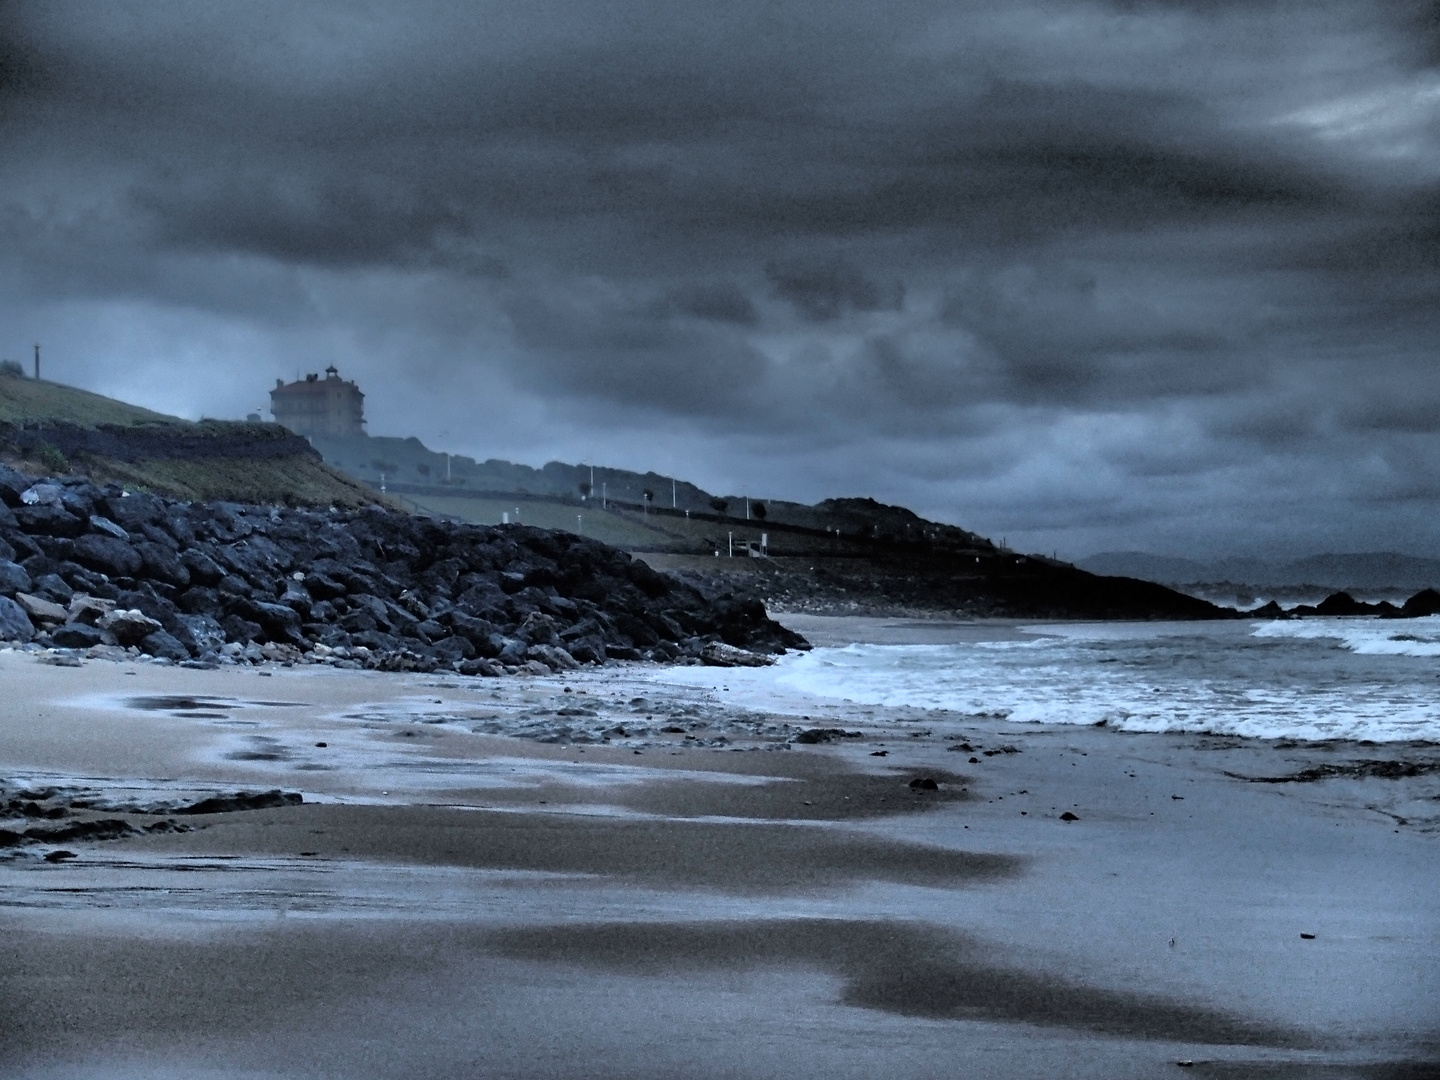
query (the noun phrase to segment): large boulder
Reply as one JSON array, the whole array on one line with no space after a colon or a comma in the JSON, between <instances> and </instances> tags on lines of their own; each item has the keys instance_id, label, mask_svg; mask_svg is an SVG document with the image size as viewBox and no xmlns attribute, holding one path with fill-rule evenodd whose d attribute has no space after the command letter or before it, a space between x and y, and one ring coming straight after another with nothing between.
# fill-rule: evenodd
<instances>
[{"instance_id":1,"label":"large boulder","mask_svg":"<svg viewBox=\"0 0 1440 1080\"><path fill-rule=\"evenodd\" d=\"M88 530L88 520L77 516L61 506L45 503L23 504L13 510L18 526L27 533L61 537L79 537Z\"/></svg>"},{"instance_id":2,"label":"large boulder","mask_svg":"<svg viewBox=\"0 0 1440 1080\"><path fill-rule=\"evenodd\" d=\"M20 494L20 503L27 506L43 505L56 506L63 505L64 490L63 486L57 483L45 481L33 484Z\"/></svg>"},{"instance_id":3,"label":"large boulder","mask_svg":"<svg viewBox=\"0 0 1440 1080\"><path fill-rule=\"evenodd\" d=\"M15 562L5 560L0 562L0 594L12 597L18 592L28 592L32 587L32 579L25 569Z\"/></svg>"},{"instance_id":4,"label":"large boulder","mask_svg":"<svg viewBox=\"0 0 1440 1080\"><path fill-rule=\"evenodd\" d=\"M563 647L543 645L530 645L527 651L527 660L539 660L555 671L574 670L580 666L576 659Z\"/></svg>"},{"instance_id":5,"label":"large boulder","mask_svg":"<svg viewBox=\"0 0 1440 1080\"><path fill-rule=\"evenodd\" d=\"M551 616L538 611L527 616L514 634L530 646L558 646L560 642L557 621Z\"/></svg>"},{"instance_id":6,"label":"large boulder","mask_svg":"<svg viewBox=\"0 0 1440 1080\"><path fill-rule=\"evenodd\" d=\"M124 541L128 541L130 536L127 530L104 516L92 514L89 518L89 526L92 532L112 537Z\"/></svg>"},{"instance_id":7,"label":"large boulder","mask_svg":"<svg viewBox=\"0 0 1440 1080\"><path fill-rule=\"evenodd\" d=\"M43 574L34 580L33 587L30 592L61 604L68 604L75 594L75 590L57 573Z\"/></svg>"},{"instance_id":8,"label":"large boulder","mask_svg":"<svg viewBox=\"0 0 1440 1080\"><path fill-rule=\"evenodd\" d=\"M159 622L150 618L138 609L117 609L102 618L98 624L101 629L109 631L116 639L119 644L125 646L138 645L151 634L164 629Z\"/></svg>"},{"instance_id":9,"label":"large boulder","mask_svg":"<svg viewBox=\"0 0 1440 1080\"><path fill-rule=\"evenodd\" d=\"M287 606L275 603L259 602L252 602L239 609L245 616L260 624L267 639L274 642L288 643L303 647L306 643L302 630L302 622L299 613Z\"/></svg>"},{"instance_id":10,"label":"large boulder","mask_svg":"<svg viewBox=\"0 0 1440 1080\"><path fill-rule=\"evenodd\" d=\"M597 634L576 639L568 643L567 650L577 662L584 664L603 664L608 657L603 639Z\"/></svg>"},{"instance_id":11,"label":"large boulder","mask_svg":"<svg viewBox=\"0 0 1440 1080\"><path fill-rule=\"evenodd\" d=\"M217 652L225 644L226 638L225 630L218 621L207 615L186 614L178 616L174 635L193 655L200 656L207 652Z\"/></svg>"},{"instance_id":12,"label":"large boulder","mask_svg":"<svg viewBox=\"0 0 1440 1080\"><path fill-rule=\"evenodd\" d=\"M176 637L163 630L157 630L145 636L139 644L140 650L146 654L178 662L184 661L190 658L190 653Z\"/></svg>"},{"instance_id":13,"label":"large boulder","mask_svg":"<svg viewBox=\"0 0 1440 1080\"><path fill-rule=\"evenodd\" d=\"M228 641L242 644L252 642L263 638L264 634L263 628L256 622L246 619L235 613L231 613L224 616L220 621Z\"/></svg>"},{"instance_id":14,"label":"large boulder","mask_svg":"<svg viewBox=\"0 0 1440 1080\"><path fill-rule=\"evenodd\" d=\"M138 610L172 633L180 612L174 603L156 594L149 586L121 592L117 599L116 606L121 608Z\"/></svg>"},{"instance_id":15,"label":"large boulder","mask_svg":"<svg viewBox=\"0 0 1440 1080\"><path fill-rule=\"evenodd\" d=\"M321 572L313 572L305 575L303 582L306 589L313 598L320 600L332 600L346 595L347 589L345 585L329 575Z\"/></svg>"},{"instance_id":16,"label":"large boulder","mask_svg":"<svg viewBox=\"0 0 1440 1080\"><path fill-rule=\"evenodd\" d=\"M71 600L67 607L68 622L95 625L116 607L113 601L78 592Z\"/></svg>"},{"instance_id":17,"label":"large boulder","mask_svg":"<svg viewBox=\"0 0 1440 1080\"><path fill-rule=\"evenodd\" d=\"M143 566L143 558L130 543L113 536L97 533L80 536L75 542L73 552L74 561L86 567L114 577L135 577Z\"/></svg>"},{"instance_id":18,"label":"large boulder","mask_svg":"<svg viewBox=\"0 0 1440 1080\"><path fill-rule=\"evenodd\" d=\"M700 658L705 665L721 667L754 667L767 666L773 662L770 658L720 642L710 642L703 648Z\"/></svg>"},{"instance_id":19,"label":"large boulder","mask_svg":"<svg viewBox=\"0 0 1440 1080\"><path fill-rule=\"evenodd\" d=\"M32 623L57 625L67 621L67 612L66 608L47 599L23 592L17 592L15 602L27 613Z\"/></svg>"},{"instance_id":20,"label":"large boulder","mask_svg":"<svg viewBox=\"0 0 1440 1080\"><path fill-rule=\"evenodd\" d=\"M213 586L225 577L226 571L222 566L202 550L192 548L185 551L178 557L189 574L192 582L204 586Z\"/></svg>"},{"instance_id":21,"label":"large boulder","mask_svg":"<svg viewBox=\"0 0 1440 1080\"><path fill-rule=\"evenodd\" d=\"M0 639L27 642L34 636L35 630L26 612L13 600L7 597L0 596Z\"/></svg>"},{"instance_id":22,"label":"large boulder","mask_svg":"<svg viewBox=\"0 0 1440 1080\"><path fill-rule=\"evenodd\" d=\"M156 542L145 541L134 544L134 548L142 561L141 573L145 577L182 589L189 586L191 578L190 572L177 554L168 547Z\"/></svg>"},{"instance_id":23,"label":"large boulder","mask_svg":"<svg viewBox=\"0 0 1440 1080\"><path fill-rule=\"evenodd\" d=\"M457 661L472 659L476 656L476 650L473 644L466 638L457 634L433 640L430 647L432 652L443 661L450 663Z\"/></svg>"},{"instance_id":24,"label":"large boulder","mask_svg":"<svg viewBox=\"0 0 1440 1080\"><path fill-rule=\"evenodd\" d=\"M142 493L135 493L109 497L101 500L100 507L108 518L130 531L139 531L142 525L148 522L157 523L164 519L166 508L165 502L158 497Z\"/></svg>"},{"instance_id":25,"label":"large boulder","mask_svg":"<svg viewBox=\"0 0 1440 1080\"><path fill-rule=\"evenodd\" d=\"M23 492L29 489L32 480L8 466L0 465L0 500L6 507L14 507L22 504Z\"/></svg>"},{"instance_id":26,"label":"large boulder","mask_svg":"<svg viewBox=\"0 0 1440 1080\"><path fill-rule=\"evenodd\" d=\"M51 631L52 645L63 648L84 649L103 644L115 644L117 639L96 627L86 623L71 622L63 624Z\"/></svg>"}]
</instances>

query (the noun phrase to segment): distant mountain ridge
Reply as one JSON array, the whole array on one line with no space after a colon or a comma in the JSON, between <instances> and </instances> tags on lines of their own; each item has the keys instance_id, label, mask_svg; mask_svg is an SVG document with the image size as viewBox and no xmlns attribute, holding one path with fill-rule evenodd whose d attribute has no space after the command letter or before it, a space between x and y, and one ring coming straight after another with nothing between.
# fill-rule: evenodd
<instances>
[{"instance_id":1,"label":"distant mountain ridge","mask_svg":"<svg viewBox=\"0 0 1440 1080\"><path fill-rule=\"evenodd\" d=\"M1131 551L1097 553L1074 563L1082 569L1108 576L1126 576L1172 585L1226 582L1260 588L1314 586L1332 589L1417 589L1440 586L1440 559L1390 552L1324 553L1291 560L1272 560L1250 557L1198 560Z\"/></svg>"}]
</instances>

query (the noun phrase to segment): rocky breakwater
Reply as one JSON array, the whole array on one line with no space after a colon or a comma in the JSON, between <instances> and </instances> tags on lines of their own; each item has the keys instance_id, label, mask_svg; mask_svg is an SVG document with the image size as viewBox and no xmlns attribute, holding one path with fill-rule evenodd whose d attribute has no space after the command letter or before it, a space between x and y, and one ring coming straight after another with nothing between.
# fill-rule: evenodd
<instances>
[{"instance_id":1,"label":"rocky breakwater","mask_svg":"<svg viewBox=\"0 0 1440 1080\"><path fill-rule=\"evenodd\" d=\"M803 639L771 620L757 601L704 595L607 545L575 535L520 526L480 527L406 515L378 508L345 511L172 501L78 478L35 479L0 466L0 638L117 657L142 653L179 663L316 662L394 670L453 670L468 675L537 674L618 660L734 665L766 663L772 654L807 647Z\"/></svg>"}]
</instances>

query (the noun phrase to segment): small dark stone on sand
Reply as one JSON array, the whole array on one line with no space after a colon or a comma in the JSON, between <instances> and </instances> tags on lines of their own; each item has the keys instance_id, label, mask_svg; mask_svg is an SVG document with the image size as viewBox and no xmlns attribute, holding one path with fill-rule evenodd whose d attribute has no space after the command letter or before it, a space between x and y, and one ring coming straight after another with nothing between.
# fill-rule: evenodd
<instances>
[{"instance_id":1,"label":"small dark stone on sand","mask_svg":"<svg viewBox=\"0 0 1440 1080\"><path fill-rule=\"evenodd\" d=\"M799 733L793 737L792 742L799 744L820 744L846 738L861 738L862 732L848 732L842 729L834 728L812 728Z\"/></svg>"},{"instance_id":2,"label":"small dark stone on sand","mask_svg":"<svg viewBox=\"0 0 1440 1080\"><path fill-rule=\"evenodd\" d=\"M328 747L328 743L322 741L320 742L316 742L315 746L320 748L324 748Z\"/></svg>"},{"instance_id":3,"label":"small dark stone on sand","mask_svg":"<svg viewBox=\"0 0 1440 1080\"><path fill-rule=\"evenodd\" d=\"M264 809L303 804L303 797L298 793L283 792L278 789L259 793L239 792L232 796L215 796L203 799L191 805L175 808L172 813L198 815Z\"/></svg>"},{"instance_id":4,"label":"small dark stone on sand","mask_svg":"<svg viewBox=\"0 0 1440 1080\"><path fill-rule=\"evenodd\" d=\"M1303 932L1299 935L1302 939L1311 940L1315 939L1316 935L1313 933L1307 933Z\"/></svg>"},{"instance_id":5,"label":"small dark stone on sand","mask_svg":"<svg viewBox=\"0 0 1440 1080\"><path fill-rule=\"evenodd\" d=\"M55 863L76 858L76 853L68 850L60 849L47 853L44 857L45 861Z\"/></svg>"},{"instance_id":6,"label":"small dark stone on sand","mask_svg":"<svg viewBox=\"0 0 1440 1080\"><path fill-rule=\"evenodd\" d=\"M888 755L888 751L883 750L872 751L870 756L884 757Z\"/></svg>"},{"instance_id":7,"label":"small dark stone on sand","mask_svg":"<svg viewBox=\"0 0 1440 1080\"><path fill-rule=\"evenodd\" d=\"M1070 822L1079 820L1078 816L1069 811L1066 811L1060 815L1060 820Z\"/></svg>"},{"instance_id":8,"label":"small dark stone on sand","mask_svg":"<svg viewBox=\"0 0 1440 1080\"><path fill-rule=\"evenodd\" d=\"M938 784L933 778L928 777L914 778L909 783L909 788L913 790L936 791L940 788Z\"/></svg>"},{"instance_id":9,"label":"small dark stone on sand","mask_svg":"<svg viewBox=\"0 0 1440 1080\"><path fill-rule=\"evenodd\" d=\"M968 763L977 764L979 763L979 758L972 756L968 759Z\"/></svg>"}]
</instances>

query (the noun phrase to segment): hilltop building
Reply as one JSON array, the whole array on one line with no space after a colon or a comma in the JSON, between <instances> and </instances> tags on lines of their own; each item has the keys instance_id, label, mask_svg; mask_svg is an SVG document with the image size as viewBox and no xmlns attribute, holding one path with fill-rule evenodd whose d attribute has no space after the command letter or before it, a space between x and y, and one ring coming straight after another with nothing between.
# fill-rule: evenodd
<instances>
[{"instance_id":1,"label":"hilltop building","mask_svg":"<svg viewBox=\"0 0 1440 1080\"><path fill-rule=\"evenodd\" d=\"M280 378L271 392L271 411L277 422L294 433L306 436L325 435L364 435L363 395L355 382L342 380L334 365L326 367L324 380L316 374L308 374L304 380L287 384Z\"/></svg>"}]
</instances>

